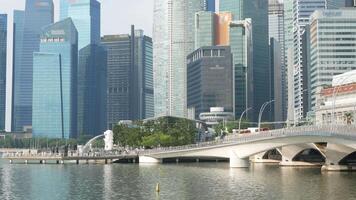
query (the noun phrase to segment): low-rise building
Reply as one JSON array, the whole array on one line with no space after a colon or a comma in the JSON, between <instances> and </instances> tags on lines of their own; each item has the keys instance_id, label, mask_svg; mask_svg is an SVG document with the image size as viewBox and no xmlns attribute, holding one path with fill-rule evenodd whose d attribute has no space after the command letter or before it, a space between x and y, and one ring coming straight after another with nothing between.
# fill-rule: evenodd
<instances>
[{"instance_id":1,"label":"low-rise building","mask_svg":"<svg viewBox=\"0 0 356 200\"><path fill-rule=\"evenodd\" d=\"M316 124L328 124L332 123L337 124L355 124L354 118L356 114L356 70L354 70L349 72L335 76L333 78L333 86L326 88L319 88L316 96L317 101L315 114Z\"/></svg>"}]
</instances>

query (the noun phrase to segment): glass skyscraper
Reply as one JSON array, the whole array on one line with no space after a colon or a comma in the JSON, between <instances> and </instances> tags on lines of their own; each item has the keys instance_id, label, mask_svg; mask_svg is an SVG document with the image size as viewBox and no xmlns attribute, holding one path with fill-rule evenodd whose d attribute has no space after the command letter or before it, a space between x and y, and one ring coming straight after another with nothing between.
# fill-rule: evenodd
<instances>
[{"instance_id":1,"label":"glass skyscraper","mask_svg":"<svg viewBox=\"0 0 356 200\"><path fill-rule=\"evenodd\" d=\"M25 11L14 11L14 33L13 44L14 42L13 57L14 61L13 63L12 110L12 131L20 132L24 130L24 127L32 126L32 88L33 66L33 53L39 50L41 28L52 23L53 23L53 4L52 0L26 0Z\"/></svg>"},{"instance_id":2,"label":"glass skyscraper","mask_svg":"<svg viewBox=\"0 0 356 200\"><path fill-rule=\"evenodd\" d=\"M195 14L195 49L197 49L204 46L213 46L215 41L215 13L208 11L200 11Z\"/></svg>"},{"instance_id":3,"label":"glass skyscraper","mask_svg":"<svg viewBox=\"0 0 356 200\"><path fill-rule=\"evenodd\" d=\"M270 66L269 57L269 48L268 25L268 0L220 0L220 12L223 11L232 12L234 20L243 20L247 18L251 18L252 28L253 64L253 86L254 96L253 107L254 119L256 119L258 115L259 109L263 103L270 100L269 92L269 88L268 88L270 80L269 73ZM240 113L234 113L237 115Z\"/></svg>"},{"instance_id":4,"label":"glass skyscraper","mask_svg":"<svg viewBox=\"0 0 356 200\"><path fill-rule=\"evenodd\" d=\"M153 99L153 83L152 48L152 39L149 37L144 35L142 30L136 30L132 27L131 35L127 34L115 35L107 35L102 38L102 44L107 51L108 56L107 63L108 69L107 73L108 81L107 115L108 127L111 128L121 120L136 120L150 118L154 116Z\"/></svg>"},{"instance_id":5,"label":"glass skyscraper","mask_svg":"<svg viewBox=\"0 0 356 200\"><path fill-rule=\"evenodd\" d=\"M7 54L7 15L5 14L0 14L0 130L4 130L5 128L5 123L6 103L6 69L7 63L6 65L7 59L6 60Z\"/></svg>"},{"instance_id":6,"label":"glass skyscraper","mask_svg":"<svg viewBox=\"0 0 356 200\"><path fill-rule=\"evenodd\" d=\"M186 58L194 49L194 24L194 17L196 12L204 10L204 0L156 0L154 3L154 16L153 39L154 92L155 117L164 116L186 117L187 113L187 99L186 94L187 72L186 74L187 62Z\"/></svg>"},{"instance_id":7,"label":"glass skyscraper","mask_svg":"<svg viewBox=\"0 0 356 200\"><path fill-rule=\"evenodd\" d=\"M215 12L216 8L216 0L205 0L204 3L204 10L206 11Z\"/></svg>"},{"instance_id":8,"label":"glass skyscraper","mask_svg":"<svg viewBox=\"0 0 356 200\"><path fill-rule=\"evenodd\" d=\"M33 133L33 137L60 138L75 138L77 135L77 78L78 56L78 33L71 19L68 18L43 29L40 42L40 51L34 53L33 82L33 113L32 111Z\"/></svg>"},{"instance_id":9,"label":"glass skyscraper","mask_svg":"<svg viewBox=\"0 0 356 200\"><path fill-rule=\"evenodd\" d=\"M102 133L106 128L106 90L107 86L106 81L106 52L100 45L100 3L96 0L78 0L74 1L68 0L61 0L60 13L60 18L62 19L67 17L71 18L78 32L79 63L78 68L78 135L97 135Z\"/></svg>"},{"instance_id":10,"label":"glass skyscraper","mask_svg":"<svg viewBox=\"0 0 356 200\"><path fill-rule=\"evenodd\" d=\"M239 118L242 113L248 108L253 106L253 95L254 97L253 88L254 84L253 77L253 60L252 37L253 28L252 26L251 19L248 18L244 20L232 21L230 24L230 28L229 39L230 43L231 51L233 57L234 87L234 107L233 111L235 115L235 118ZM246 116L251 120L253 119L249 112Z\"/></svg>"}]
</instances>

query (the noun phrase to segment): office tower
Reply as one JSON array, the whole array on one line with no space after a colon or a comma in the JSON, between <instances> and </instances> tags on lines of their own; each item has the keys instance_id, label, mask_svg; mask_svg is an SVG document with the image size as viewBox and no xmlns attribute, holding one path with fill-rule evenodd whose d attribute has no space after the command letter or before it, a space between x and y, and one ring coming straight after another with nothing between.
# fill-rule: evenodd
<instances>
[{"instance_id":1,"label":"office tower","mask_svg":"<svg viewBox=\"0 0 356 200\"><path fill-rule=\"evenodd\" d=\"M206 11L215 12L216 9L215 0L204 0L204 10Z\"/></svg>"},{"instance_id":2,"label":"office tower","mask_svg":"<svg viewBox=\"0 0 356 200\"><path fill-rule=\"evenodd\" d=\"M195 115L195 119L199 119L199 114L205 112L209 112L211 107L223 107L226 112L233 112L233 79L232 56L229 46L212 46L210 47L203 47L196 50L187 57L188 62L187 69L187 88L188 110L194 110Z\"/></svg>"},{"instance_id":3,"label":"office tower","mask_svg":"<svg viewBox=\"0 0 356 200\"><path fill-rule=\"evenodd\" d=\"M347 7L354 7L355 5L355 0L326 0L326 5L327 9L337 9Z\"/></svg>"},{"instance_id":4,"label":"office tower","mask_svg":"<svg viewBox=\"0 0 356 200\"><path fill-rule=\"evenodd\" d=\"M232 13L230 12L220 12L215 15L215 45L219 45L222 46L226 45L226 46L230 44L229 38L230 39L229 33L230 25L230 24L233 19Z\"/></svg>"},{"instance_id":5,"label":"office tower","mask_svg":"<svg viewBox=\"0 0 356 200\"><path fill-rule=\"evenodd\" d=\"M305 26L309 24L309 19L311 14L316 10L325 9L325 0L298 0L293 2L293 41L294 53L293 57L294 63L294 99L294 116L295 114L294 120L299 121L306 117L308 110L304 110L308 108L308 98L305 98L309 91L307 90L303 80L305 80L303 76L303 69L307 68L306 63L303 63L303 49L302 36L305 30Z\"/></svg>"},{"instance_id":6,"label":"office tower","mask_svg":"<svg viewBox=\"0 0 356 200\"><path fill-rule=\"evenodd\" d=\"M12 131L19 132L24 130L24 128L32 126L32 88L33 66L33 53L39 50L41 28L52 23L53 23L53 4L52 0L26 0L25 11L14 11L14 17L13 58L13 64L12 109Z\"/></svg>"},{"instance_id":7,"label":"office tower","mask_svg":"<svg viewBox=\"0 0 356 200\"><path fill-rule=\"evenodd\" d=\"M254 86L253 67L253 52L252 39L253 29L251 19L248 19L236 21L231 21L230 26L229 39L231 48L231 52L233 56L234 82L234 110L235 118L239 118L242 113L248 108L253 106L253 96L256 95L253 91ZM247 116L250 120L254 119L250 113L247 113Z\"/></svg>"},{"instance_id":8,"label":"office tower","mask_svg":"<svg viewBox=\"0 0 356 200\"><path fill-rule=\"evenodd\" d=\"M252 31L253 61L253 78L254 82L253 87L254 94L253 113L254 114L253 118L256 119L258 115L259 109L265 102L270 100L268 87L270 79L269 74L270 65L269 58L269 50L268 27L268 0L220 0L220 11L227 11L232 13L234 20L243 20L247 18L251 18L253 30ZM267 120L267 116L262 119ZM242 114L237 112L236 115Z\"/></svg>"},{"instance_id":9,"label":"office tower","mask_svg":"<svg viewBox=\"0 0 356 200\"><path fill-rule=\"evenodd\" d=\"M286 120L287 110L287 100L288 102L287 93L288 93L287 88L287 69L286 65L287 59L285 52L285 42L284 5L277 0L269 0L269 9L268 13L269 21L269 28L270 50L276 51L274 52L270 52L271 64L271 68L273 72L271 75L273 75L282 79L277 81L281 86L280 91L282 96L279 102L275 98L276 102L270 107L278 108L278 120L282 121ZM278 55L280 55L280 64L275 61L276 52L279 52ZM276 40L273 46L270 42L274 40L272 39ZM278 51L276 48L278 47L281 49ZM282 116L279 115L281 110ZM272 83L274 78L271 78ZM280 75L276 74L280 72ZM270 85L273 86L273 84Z\"/></svg>"},{"instance_id":10,"label":"office tower","mask_svg":"<svg viewBox=\"0 0 356 200\"><path fill-rule=\"evenodd\" d=\"M310 64L310 77L311 99L311 107L315 108L316 103L317 89L321 87L331 85L333 76L347 72L356 69L356 54L355 50L356 44L356 10L352 9L340 9L336 10L327 10L314 12L311 17L310 34Z\"/></svg>"},{"instance_id":11,"label":"office tower","mask_svg":"<svg viewBox=\"0 0 356 200\"><path fill-rule=\"evenodd\" d=\"M154 17L153 40L153 55L154 77L154 98L155 116L167 116L186 117L187 111L186 85L187 81L186 72L187 62L186 58L194 49L194 40L195 36L194 31L194 21L195 13L204 9L204 4L202 0L156 0L154 4Z\"/></svg>"},{"instance_id":12,"label":"office tower","mask_svg":"<svg viewBox=\"0 0 356 200\"><path fill-rule=\"evenodd\" d=\"M111 128L121 120L139 120L154 117L153 86L152 46L152 39L149 37L144 35L142 30L135 30L132 25L131 35L127 34L117 35L105 35L102 39L101 43L105 48L108 54L107 65L108 69L107 73L108 85L107 112L107 119L108 127Z\"/></svg>"},{"instance_id":13,"label":"office tower","mask_svg":"<svg viewBox=\"0 0 356 200\"><path fill-rule=\"evenodd\" d=\"M92 135L90 136L101 134L106 128L106 93L107 87L106 78L107 74L106 65L106 52L100 45L100 3L96 0L78 0L74 1L66 0L61 0L61 6L60 15L62 19L68 17L72 18L74 24L78 32L78 44L79 54L78 77L78 134L81 135Z\"/></svg>"},{"instance_id":14,"label":"office tower","mask_svg":"<svg viewBox=\"0 0 356 200\"><path fill-rule=\"evenodd\" d=\"M274 38L270 38L271 70L271 98L275 100L275 104L271 105L271 109L269 109L272 116L273 121L278 122L286 121L285 120L284 111L285 107L283 106L284 104L285 99L283 97L285 90L285 86L286 86L284 78L282 73L280 72L286 72L282 70L284 66L282 64L281 60L282 50L281 46L278 41ZM279 123L278 125L277 123L278 127L280 127Z\"/></svg>"},{"instance_id":15,"label":"office tower","mask_svg":"<svg viewBox=\"0 0 356 200\"><path fill-rule=\"evenodd\" d=\"M41 34L40 51L34 53L33 82L33 109L32 116L33 124L32 131L34 137L59 138L75 138L77 135L77 78L78 56L78 33L71 19L67 18L43 29Z\"/></svg>"},{"instance_id":16,"label":"office tower","mask_svg":"<svg viewBox=\"0 0 356 200\"><path fill-rule=\"evenodd\" d=\"M5 120L6 100L6 69L7 63L6 65L7 59L6 60L7 54L7 15L5 14L0 14L0 130L4 130L5 128Z\"/></svg>"},{"instance_id":17,"label":"office tower","mask_svg":"<svg viewBox=\"0 0 356 200\"><path fill-rule=\"evenodd\" d=\"M207 11L200 11L195 14L195 49L197 49L204 46L213 46L215 41L214 42L215 36L215 15L213 12Z\"/></svg>"}]
</instances>

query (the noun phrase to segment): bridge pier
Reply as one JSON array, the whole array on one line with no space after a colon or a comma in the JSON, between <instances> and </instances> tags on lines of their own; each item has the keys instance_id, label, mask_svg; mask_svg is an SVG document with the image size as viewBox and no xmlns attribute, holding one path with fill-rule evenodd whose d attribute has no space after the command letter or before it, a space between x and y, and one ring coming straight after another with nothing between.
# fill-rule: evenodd
<instances>
[{"instance_id":1,"label":"bridge pier","mask_svg":"<svg viewBox=\"0 0 356 200\"><path fill-rule=\"evenodd\" d=\"M299 154L305 150L309 149L313 149L318 151L320 152L315 145L316 144L311 143L309 144L302 144L285 146L281 148L282 160L280 163L281 166L312 166L316 165L320 166L322 164L318 163L316 163L301 161L297 161L293 159L297 157L298 153Z\"/></svg>"},{"instance_id":2,"label":"bridge pier","mask_svg":"<svg viewBox=\"0 0 356 200\"><path fill-rule=\"evenodd\" d=\"M249 168L250 165L249 158L239 158L234 151L231 151L230 153L230 157L229 161L230 165L230 168Z\"/></svg>"},{"instance_id":3,"label":"bridge pier","mask_svg":"<svg viewBox=\"0 0 356 200\"><path fill-rule=\"evenodd\" d=\"M356 149L348 146L338 144L334 144L328 143L327 145L325 155L326 153L326 161L324 165L322 167L322 171L356 171L356 166L348 165L348 163L339 163L345 158L349 155L353 153Z\"/></svg>"},{"instance_id":4,"label":"bridge pier","mask_svg":"<svg viewBox=\"0 0 356 200\"><path fill-rule=\"evenodd\" d=\"M152 158L154 157L143 156L139 156L139 164L157 164L162 163L162 159Z\"/></svg>"}]
</instances>

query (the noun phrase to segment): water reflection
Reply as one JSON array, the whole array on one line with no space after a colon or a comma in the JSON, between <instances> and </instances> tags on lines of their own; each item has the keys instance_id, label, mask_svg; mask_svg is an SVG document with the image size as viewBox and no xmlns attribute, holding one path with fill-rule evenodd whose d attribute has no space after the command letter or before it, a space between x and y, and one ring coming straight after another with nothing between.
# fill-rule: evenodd
<instances>
[{"instance_id":1,"label":"water reflection","mask_svg":"<svg viewBox=\"0 0 356 200\"><path fill-rule=\"evenodd\" d=\"M289 200L300 199L356 199L356 192L354 188L356 181L356 173L322 173L319 168L299 168L281 167L274 165L255 164L248 169L230 169L228 163L207 163L148 165L117 164L111 165L11 165L0 162L0 199L10 200L15 199L48 199L52 200L67 199L126 199L131 200L150 199L178 200L191 199L201 200L210 199L285 199ZM160 194L155 191L156 183L160 183Z\"/></svg>"}]
</instances>

